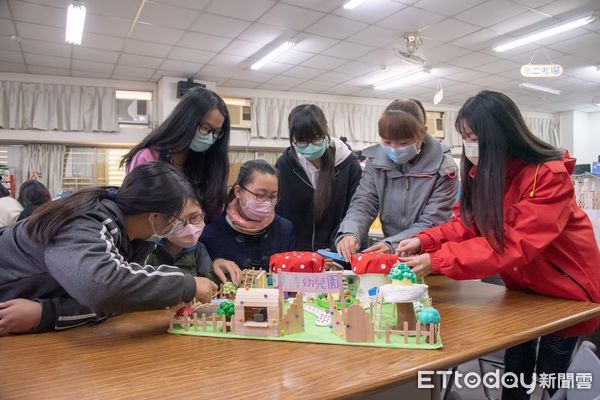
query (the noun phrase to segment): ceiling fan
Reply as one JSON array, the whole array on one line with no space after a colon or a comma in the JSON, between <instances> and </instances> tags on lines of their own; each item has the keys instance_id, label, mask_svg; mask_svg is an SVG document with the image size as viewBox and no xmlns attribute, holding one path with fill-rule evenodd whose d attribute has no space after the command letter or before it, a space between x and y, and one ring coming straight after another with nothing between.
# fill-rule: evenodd
<instances>
[{"instance_id":1,"label":"ceiling fan","mask_svg":"<svg viewBox=\"0 0 600 400\"><path fill-rule=\"evenodd\" d=\"M419 51L423 44L423 39L418 32L409 32L402 35L403 45L405 46L400 45L392 49L397 56L401 58L405 62L414 65L422 66L426 63L426 59L421 55L420 51Z\"/></svg>"}]
</instances>

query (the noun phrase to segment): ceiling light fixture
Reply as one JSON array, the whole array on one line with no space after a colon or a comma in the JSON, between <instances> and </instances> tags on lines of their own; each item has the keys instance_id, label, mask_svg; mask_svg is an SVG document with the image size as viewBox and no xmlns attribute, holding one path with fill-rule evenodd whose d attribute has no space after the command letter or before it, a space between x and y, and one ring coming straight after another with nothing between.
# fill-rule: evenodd
<instances>
[{"instance_id":1,"label":"ceiling light fixture","mask_svg":"<svg viewBox=\"0 0 600 400\"><path fill-rule=\"evenodd\" d=\"M420 68L405 73L379 82L374 84L373 87L376 90L384 90L401 85L405 83L410 82L429 75L432 70L428 67L420 67Z\"/></svg>"},{"instance_id":2,"label":"ceiling light fixture","mask_svg":"<svg viewBox=\"0 0 600 400\"><path fill-rule=\"evenodd\" d=\"M539 92L556 95L560 95L562 91L539 85L528 83L520 83L518 86L519 88L534 91Z\"/></svg>"},{"instance_id":3,"label":"ceiling light fixture","mask_svg":"<svg viewBox=\"0 0 600 400\"><path fill-rule=\"evenodd\" d=\"M502 52L550 37L591 23L597 18L597 13L585 17L555 26L551 28L527 35L509 42L500 45L493 48L494 52Z\"/></svg>"},{"instance_id":4,"label":"ceiling light fixture","mask_svg":"<svg viewBox=\"0 0 600 400\"><path fill-rule=\"evenodd\" d=\"M272 61L277 57L283 53L288 50L296 44L295 42L290 40L285 42L272 51L255 63L250 67L253 70L258 70L268 63Z\"/></svg>"},{"instance_id":5,"label":"ceiling light fixture","mask_svg":"<svg viewBox=\"0 0 600 400\"><path fill-rule=\"evenodd\" d=\"M139 100L146 100L151 101L152 99L152 92L140 91L117 90L115 91L116 99Z\"/></svg>"},{"instance_id":6,"label":"ceiling light fixture","mask_svg":"<svg viewBox=\"0 0 600 400\"><path fill-rule=\"evenodd\" d=\"M86 8L78 2L76 2L68 6L67 13L67 19L65 39L66 43L81 45L81 43L83 32L86 14Z\"/></svg>"},{"instance_id":7,"label":"ceiling light fixture","mask_svg":"<svg viewBox=\"0 0 600 400\"><path fill-rule=\"evenodd\" d=\"M347 10L351 10L355 8L367 0L349 0L351 1L347 1L343 6L343 8Z\"/></svg>"}]
</instances>

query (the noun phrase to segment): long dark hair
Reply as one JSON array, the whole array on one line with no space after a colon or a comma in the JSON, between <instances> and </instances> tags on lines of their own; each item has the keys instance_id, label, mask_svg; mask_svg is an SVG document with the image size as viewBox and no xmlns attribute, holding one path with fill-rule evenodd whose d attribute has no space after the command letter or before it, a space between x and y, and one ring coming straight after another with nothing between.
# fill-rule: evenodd
<instances>
[{"instance_id":1,"label":"long dark hair","mask_svg":"<svg viewBox=\"0 0 600 400\"><path fill-rule=\"evenodd\" d=\"M27 232L32 240L45 244L51 243L56 234L65 226L75 219L96 209L102 199L109 198L114 201L124 215L133 215L152 212L162 213L168 217L177 217L181 212L187 199L195 198L194 191L185 177L174 167L168 163L162 162L151 162L138 167L125 177L122 186L118 190L99 187L81 190L63 199L47 203L38 209L27 221Z\"/></svg>"},{"instance_id":2,"label":"long dark hair","mask_svg":"<svg viewBox=\"0 0 600 400\"><path fill-rule=\"evenodd\" d=\"M237 179L235 183L231 188L228 195L227 202L231 202L235 197L235 185L239 185L245 187L253 182L256 173L268 174L270 175L277 176L277 170L270 164L267 161L260 159L246 161L240 168L239 173Z\"/></svg>"},{"instance_id":3,"label":"long dark hair","mask_svg":"<svg viewBox=\"0 0 600 400\"><path fill-rule=\"evenodd\" d=\"M293 143L300 141L311 141L318 137L325 137L331 140L329 129L326 118L321 108L313 104L303 104L294 108L290 113L288 119L290 144L293 151L294 156L297 157ZM314 200L313 213L315 222L321 222L327 214L330 209L335 189L335 148L332 142L321 158L321 164L318 177L317 186L314 191Z\"/></svg>"},{"instance_id":4,"label":"long dark hair","mask_svg":"<svg viewBox=\"0 0 600 400\"><path fill-rule=\"evenodd\" d=\"M479 157L476 176L472 178L469 173L474 164L465 156L464 147L461 162L461 179L462 183L460 211L466 226L476 226L479 231L496 251L502 252L504 244L503 214L503 204L507 165L510 160L517 160L529 164L538 164L553 160L563 159L562 151L536 137L528 128L516 104L504 94L493 91L483 91L468 99L459 111L455 124L457 130L465 137L467 126L478 137Z\"/></svg>"},{"instance_id":5,"label":"long dark hair","mask_svg":"<svg viewBox=\"0 0 600 400\"><path fill-rule=\"evenodd\" d=\"M21 186L19 190L18 201L23 207L38 206L46 203L51 201L51 196L49 190L40 182L36 180L26 180Z\"/></svg>"},{"instance_id":6,"label":"long dark hair","mask_svg":"<svg viewBox=\"0 0 600 400\"><path fill-rule=\"evenodd\" d=\"M121 162L121 166L128 164L140 150L147 148L153 148L161 153L161 159L169 161L168 157L169 153L187 152L187 159L183 170L184 174L193 186L197 196L205 206L209 205L220 208L224 206L229 168L228 150L230 133L230 119L226 105L222 98L214 92L204 88L197 87L190 90L177 105L166 120L159 125L136 146L124 156ZM224 122L221 128L222 135L206 152L195 152L190 150L190 145L200 125L207 113L216 108L224 117Z\"/></svg>"}]
</instances>

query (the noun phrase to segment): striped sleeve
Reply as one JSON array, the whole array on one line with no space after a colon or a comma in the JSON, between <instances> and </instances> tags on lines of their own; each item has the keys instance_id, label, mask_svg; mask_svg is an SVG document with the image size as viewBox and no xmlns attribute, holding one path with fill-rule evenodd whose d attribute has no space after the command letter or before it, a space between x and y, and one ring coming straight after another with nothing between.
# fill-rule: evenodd
<instances>
[{"instance_id":1,"label":"striped sleeve","mask_svg":"<svg viewBox=\"0 0 600 400\"><path fill-rule=\"evenodd\" d=\"M118 313L156 309L175 305L182 301L189 301L195 296L195 282L193 277L184 273L177 267L168 265L152 266L129 262L122 257L114 241L115 225L109 218L101 223L91 218L76 220L63 232L58 235L52 245L47 247L45 253L45 262L50 273L73 298L96 313Z\"/></svg>"}]
</instances>

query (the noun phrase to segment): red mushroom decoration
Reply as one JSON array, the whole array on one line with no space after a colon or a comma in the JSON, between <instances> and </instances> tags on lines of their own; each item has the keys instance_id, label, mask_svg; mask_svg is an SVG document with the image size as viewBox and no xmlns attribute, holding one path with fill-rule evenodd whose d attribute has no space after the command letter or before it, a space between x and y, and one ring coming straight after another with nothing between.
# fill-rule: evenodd
<instances>
[{"instance_id":1,"label":"red mushroom decoration","mask_svg":"<svg viewBox=\"0 0 600 400\"><path fill-rule=\"evenodd\" d=\"M186 316L191 317L193 316L193 311L192 307L188 306L184 306L180 308L179 308L176 313L176 317L182 317Z\"/></svg>"},{"instance_id":2,"label":"red mushroom decoration","mask_svg":"<svg viewBox=\"0 0 600 400\"><path fill-rule=\"evenodd\" d=\"M399 258L395 254L379 253L359 253L351 256L351 264L353 272L358 275L369 273L380 274L389 274L392 268L399 262Z\"/></svg>"},{"instance_id":3,"label":"red mushroom decoration","mask_svg":"<svg viewBox=\"0 0 600 400\"><path fill-rule=\"evenodd\" d=\"M322 272L325 264L323 257L316 253L308 252L286 252L272 255L270 259L270 273L287 272L316 273Z\"/></svg>"},{"instance_id":4,"label":"red mushroom decoration","mask_svg":"<svg viewBox=\"0 0 600 400\"><path fill-rule=\"evenodd\" d=\"M351 256L351 267L353 272L358 275L359 283L357 297L362 303L369 304L369 291L374 288L390 283L388 276L390 271L399 261L398 257L394 254L368 253L358 253Z\"/></svg>"}]
</instances>

